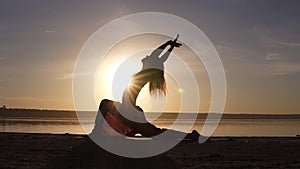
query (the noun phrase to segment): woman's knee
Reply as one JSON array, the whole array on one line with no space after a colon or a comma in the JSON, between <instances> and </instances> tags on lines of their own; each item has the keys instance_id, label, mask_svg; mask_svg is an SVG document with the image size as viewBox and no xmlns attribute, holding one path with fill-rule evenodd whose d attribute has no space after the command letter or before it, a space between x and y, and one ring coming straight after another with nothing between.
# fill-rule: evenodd
<instances>
[{"instance_id":1,"label":"woman's knee","mask_svg":"<svg viewBox=\"0 0 300 169\"><path fill-rule=\"evenodd\" d=\"M101 111L102 115L106 115L106 113L110 111L110 106L112 102L113 101L106 99L104 99L100 102L99 109Z\"/></svg>"}]
</instances>

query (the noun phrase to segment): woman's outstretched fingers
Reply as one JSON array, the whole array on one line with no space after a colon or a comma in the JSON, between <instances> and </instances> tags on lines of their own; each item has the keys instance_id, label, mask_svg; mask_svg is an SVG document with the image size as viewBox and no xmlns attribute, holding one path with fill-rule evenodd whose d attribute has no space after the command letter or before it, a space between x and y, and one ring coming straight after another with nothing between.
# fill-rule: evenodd
<instances>
[{"instance_id":1,"label":"woman's outstretched fingers","mask_svg":"<svg viewBox=\"0 0 300 169\"><path fill-rule=\"evenodd\" d=\"M181 47L183 45L180 43L178 43L174 41L173 40L171 45L175 47Z\"/></svg>"}]
</instances>

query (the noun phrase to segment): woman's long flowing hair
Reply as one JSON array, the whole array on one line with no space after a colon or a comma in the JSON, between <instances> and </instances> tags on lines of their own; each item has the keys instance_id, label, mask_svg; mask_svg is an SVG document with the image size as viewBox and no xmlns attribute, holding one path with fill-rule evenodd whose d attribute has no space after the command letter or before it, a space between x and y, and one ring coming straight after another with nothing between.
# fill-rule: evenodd
<instances>
[{"instance_id":1,"label":"woman's long flowing hair","mask_svg":"<svg viewBox=\"0 0 300 169\"><path fill-rule=\"evenodd\" d=\"M146 69L141 71L134 75L136 78L136 80L141 79L145 80L146 79L149 83L149 90L150 94L154 95L155 96L161 96L161 95L165 96L166 94L166 83L164 75L164 71L159 69L151 68L150 69Z\"/></svg>"}]
</instances>

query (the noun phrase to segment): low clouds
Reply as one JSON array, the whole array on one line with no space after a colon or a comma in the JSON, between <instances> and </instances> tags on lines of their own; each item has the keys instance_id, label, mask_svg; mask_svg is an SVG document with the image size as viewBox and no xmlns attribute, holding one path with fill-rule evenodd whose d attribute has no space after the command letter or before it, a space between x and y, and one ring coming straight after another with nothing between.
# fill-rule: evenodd
<instances>
[{"instance_id":1,"label":"low clouds","mask_svg":"<svg viewBox=\"0 0 300 169\"><path fill-rule=\"evenodd\" d=\"M3 82L7 82L13 80L10 78L2 78L4 79L0 79L0 83Z\"/></svg>"},{"instance_id":2,"label":"low clouds","mask_svg":"<svg viewBox=\"0 0 300 169\"><path fill-rule=\"evenodd\" d=\"M267 69L267 73L270 75L285 75L292 74L300 72L300 63L296 62L290 62L284 61L284 56L282 56L278 53L269 53L265 56L265 60L269 62L266 63L261 66L265 68L263 69Z\"/></svg>"},{"instance_id":3,"label":"low clouds","mask_svg":"<svg viewBox=\"0 0 300 169\"><path fill-rule=\"evenodd\" d=\"M56 31L54 30L46 30L43 32L51 34L56 33Z\"/></svg>"},{"instance_id":4,"label":"low clouds","mask_svg":"<svg viewBox=\"0 0 300 169\"><path fill-rule=\"evenodd\" d=\"M245 76L253 78L268 77L272 78L274 76L282 76L289 75L297 73L300 73L300 62L293 58L293 53L285 52L280 53L278 52L267 52L265 55L263 50L252 50L245 48L239 48L232 46L221 45L217 45L217 49L221 56L222 61L225 63L225 67L229 73L233 73L237 77Z\"/></svg>"},{"instance_id":5,"label":"low clouds","mask_svg":"<svg viewBox=\"0 0 300 169\"><path fill-rule=\"evenodd\" d=\"M57 74L57 76L52 79L54 80L72 80L74 75L72 74L74 73L60 73L62 74Z\"/></svg>"},{"instance_id":6,"label":"low clouds","mask_svg":"<svg viewBox=\"0 0 300 169\"><path fill-rule=\"evenodd\" d=\"M217 46L217 48L223 58L224 62L228 64L227 69L232 70L229 72L235 72L235 75L240 76L246 76L256 78L264 77L268 77L271 79L270 83L272 83L272 78L273 76L275 81L277 76L293 75L300 72L300 60L299 55L300 43L295 39L294 28L287 25L284 29L282 34L278 35L278 30L272 28L268 28L260 26L254 25L250 30L252 36L257 37L250 39L255 42L251 45L245 45L230 43L230 40L221 44ZM244 41L250 40L247 36L243 37Z\"/></svg>"},{"instance_id":7,"label":"low clouds","mask_svg":"<svg viewBox=\"0 0 300 169\"><path fill-rule=\"evenodd\" d=\"M300 42L289 42L279 41L275 41L275 43L279 43L278 44L287 46L292 47L300 47Z\"/></svg>"},{"instance_id":8,"label":"low clouds","mask_svg":"<svg viewBox=\"0 0 300 169\"><path fill-rule=\"evenodd\" d=\"M248 64L244 64L242 67L248 71L243 75L248 75L254 77L260 77L265 76L263 77L269 76L267 77L277 76L294 75L292 74L300 73L300 63L295 63L277 62L269 62L265 63ZM241 72L243 69L243 68L240 68Z\"/></svg>"},{"instance_id":9,"label":"low clouds","mask_svg":"<svg viewBox=\"0 0 300 169\"><path fill-rule=\"evenodd\" d=\"M37 102L44 101L44 99L39 98L35 97L25 96L17 96L15 97L8 97L4 98L4 100L11 101L28 101L26 102L31 101Z\"/></svg>"},{"instance_id":10,"label":"low clouds","mask_svg":"<svg viewBox=\"0 0 300 169\"><path fill-rule=\"evenodd\" d=\"M267 61L273 60L277 60L279 58L280 54L278 53L267 53L266 57L265 55L265 60L269 60Z\"/></svg>"},{"instance_id":11,"label":"low clouds","mask_svg":"<svg viewBox=\"0 0 300 169\"><path fill-rule=\"evenodd\" d=\"M300 72L300 63L271 63L273 64L269 64L267 67L269 71L270 75L274 75L276 76L283 75L287 75L291 74L298 73Z\"/></svg>"}]
</instances>

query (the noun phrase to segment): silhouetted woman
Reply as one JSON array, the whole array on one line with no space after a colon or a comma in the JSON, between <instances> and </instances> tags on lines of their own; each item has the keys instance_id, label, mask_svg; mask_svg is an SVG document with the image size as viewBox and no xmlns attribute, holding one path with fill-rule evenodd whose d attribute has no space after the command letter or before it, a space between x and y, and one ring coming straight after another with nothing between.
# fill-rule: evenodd
<instances>
[{"instance_id":1,"label":"silhouetted woman","mask_svg":"<svg viewBox=\"0 0 300 169\"><path fill-rule=\"evenodd\" d=\"M166 83L164 75L164 63L168 58L175 47L179 47L182 45L178 42L177 44L178 34L175 40L170 40L163 44L153 51L150 55L145 57L142 61L143 65L142 70L132 76L130 84L124 92L122 100L122 104L105 99L101 101L99 109L106 121L100 127L96 119L96 124L93 132L99 131L96 128L102 128L101 134L115 135L122 134L128 136L133 136L137 134L140 134L145 137L151 137L159 134L167 130L165 129L158 128L146 120L145 115L143 111L140 107L136 105L136 101L139 94L142 88L149 82L149 90L150 94L157 95L166 95ZM199 134L195 129L192 133L188 133L186 138L194 139L198 139ZM167 46L170 46L168 50L160 57L159 57L164 50Z\"/></svg>"}]
</instances>

